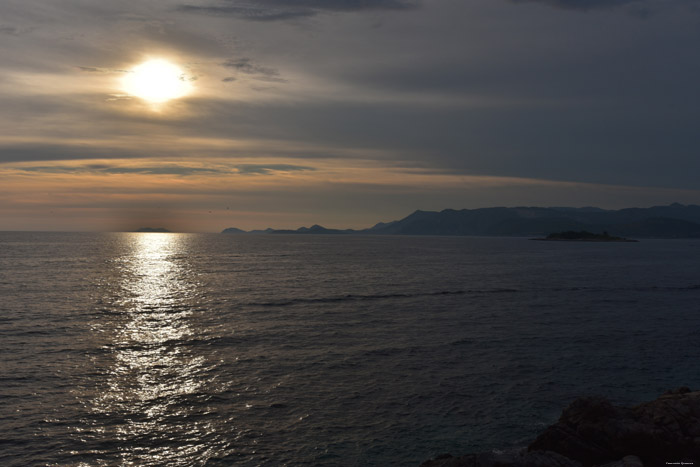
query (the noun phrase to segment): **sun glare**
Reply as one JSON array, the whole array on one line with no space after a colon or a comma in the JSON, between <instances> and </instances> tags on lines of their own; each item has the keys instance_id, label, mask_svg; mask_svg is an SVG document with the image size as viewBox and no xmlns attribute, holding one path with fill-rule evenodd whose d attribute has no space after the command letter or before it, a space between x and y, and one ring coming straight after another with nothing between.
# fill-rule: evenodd
<instances>
[{"instance_id":1,"label":"sun glare","mask_svg":"<svg viewBox=\"0 0 700 467\"><path fill-rule=\"evenodd\" d=\"M130 70L123 80L123 90L129 94L153 103L160 103L187 95L191 90L191 85L183 71L177 65L162 59L152 59L141 64Z\"/></svg>"}]
</instances>

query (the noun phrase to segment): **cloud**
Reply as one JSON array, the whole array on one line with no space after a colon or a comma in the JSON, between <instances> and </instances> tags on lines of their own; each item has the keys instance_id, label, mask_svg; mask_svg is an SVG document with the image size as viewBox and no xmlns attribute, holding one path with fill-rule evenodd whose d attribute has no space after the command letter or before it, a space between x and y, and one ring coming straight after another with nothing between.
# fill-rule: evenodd
<instances>
[{"instance_id":1,"label":"cloud","mask_svg":"<svg viewBox=\"0 0 700 467\"><path fill-rule=\"evenodd\" d=\"M178 9L184 12L189 12L202 13L216 15L226 15L241 19L252 21L279 21L311 16L316 14L313 10L307 9L294 9L266 8L226 6L211 6L181 5Z\"/></svg>"},{"instance_id":2,"label":"cloud","mask_svg":"<svg viewBox=\"0 0 700 467\"><path fill-rule=\"evenodd\" d=\"M63 164L49 165L9 166L9 170L31 173L58 174L87 174L108 175L112 174L121 175L127 174L192 176L199 175L229 175L233 174L246 175L269 175L280 172L316 171L313 167L288 164L243 164L215 167L196 167L184 165L171 164L140 166L122 166L99 163L92 164L70 165Z\"/></svg>"},{"instance_id":3,"label":"cloud","mask_svg":"<svg viewBox=\"0 0 700 467\"><path fill-rule=\"evenodd\" d=\"M665 0L507 0L511 3L519 4L522 3L537 3L560 9L585 12L593 10L610 10L619 8L624 10L630 16L643 19L647 19L663 11L669 11L676 8L680 8L688 12L695 14L700 14L700 6L698 0L675 0L671 1Z\"/></svg>"},{"instance_id":4,"label":"cloud","mask_svg":"<svg viewBox=\"0 0 700 467\"><path fill-rule=\"evenodd\" d=\"M540 3L552 6L556 8L579 10L586 10L606 8L613 8L634 3L638 3L645 0L508 0L513 3Z\"/></svg>"},{"instance_id":5,"label":"cloud","mask_svg":"<svg viewBox=\"0 0 700 467\"><path fill-rule=\"evenodd\" d=\"M27 143L25 144L0 144L0 164L5 163L35 161L52 161L69 160L92 159L121 159L141 157L142 153L135 149L129 149L105 146L97 148L82 144L34 143Z\"/></svg>"},{"instance_id":6,"label":"cloud","mask_svg":"<svg viewBox=\"0 0 700 467\"><path fill-rule=\"evenodd\" d=\"M36 166L14 167L12 169L24 172L36 173L71 174L87 173L102 174L135 174L158 175L179 175L183 176L205 174L215 174L230 173L230 170L224 170L212 168L193 167L183 166L176 166L130 167L114 167L98 164L91 165L77 166L57 165L53 166Z\"/></svg>"},{"instance_id":7,"label":"cloud","mask_svg":"<svg viewBox=\"0 0 700 467\"><path fill-rule=\"evenodd\" d=\"M97 67L79 66L75 67L80 71L88 73L129 73L128 70L108 68Z\"/></svg>"},{"instance_id":8,"label":"cloud","mask_svg":"<svg viewBox=\"0 0 700 467\"><path fill-rule=\"evenodd\" d=\"M19 36L26 33L32 32L35 28L22 28L14 26L4 25L0 25L0 34L8 35L13 36Z\"/></svg>"},{"instance_id":9,"label":"cloud","mask_svg":"<svg viewBox=\"0 0 700 467\"><path fill-rule=\"evenodd\" d=\"M281 21L314 16L324 12L352 12L370 10L406 10L416 8L417 2L409 0L260 0L255 2L236 0L230 0L216 4L207 4L199 5L187 4L178 6L178 11L231 16L240 19L252 21Z\"/></svg>"},{"instance_id":10,"label":"cloud","mask_svg":"<svg viewBox=\"0 0 700 467\"><path fill-rule=\"evenodd\" d=\"M19 33L19 29L15 27L11 26L0 26L0 34L14 35L18 35Z\"/></svg>"},{"instance_id":11,"label":"cloud","mask_svg":"<svg viewBox=\"0 0 700 467\"><path fill-rule=\"evenodd\" d=\"M77 67L80 71L92 73L101 73L105 71L105 70L101 68L91 67L77 66Z\"/></svg>"},{"instance_id":12,"label":"cloud","mask_svg":"<svg viewBox=\"0 0 700 467\"><path fill-rule=\"evenodd\" d=\"M268 165L260 164L243 164L235 166L239 174L249 175L256 174L261 174L266 175L275 172L311 171L316 170L311 167L283 164L272 164Z\"/></svg>"},{"instance_id":13,"label":"cloud","mask_svg":"<svg viewBox=\"0 0 700 467\"><path fill-rule=\"evenodd\" d=\"M164 166L160 167L108 167L97 170L107 174L137 174L160 175L183 175L181 176L204 174L216 174L227 173L229 171L210 168L179 166Z\"/></svg>"},{"instance_id":14,"label":"cloud","mask_svg":"<svg viewBox=\"0 0 700 467\"><path fill-rule=\"evenodd\" d=\"M245 58L234 59L230 59L221 64L222 66L233 69L239 73L254 76L257 80L269 82L286 82L286 80L280 77L279 71L273 68L259 65L255 63L249 58ZM224 78L224 82L236 80L232 79Z\"/></svg>"},{"instance_id":15,"label":"cloud","mask_svg":"<svg viewBox=\"0 0 700 467\"><path fill-rule=\"evenodd\" d=\"M259 74L257 73L272 75L278 75L278 71L274 69L253 64L249 58L242 58L238 59L232 59L227 61L222 64L222 66L232 68L243 73L250 74Z\"/></svg>"}]
</instances>

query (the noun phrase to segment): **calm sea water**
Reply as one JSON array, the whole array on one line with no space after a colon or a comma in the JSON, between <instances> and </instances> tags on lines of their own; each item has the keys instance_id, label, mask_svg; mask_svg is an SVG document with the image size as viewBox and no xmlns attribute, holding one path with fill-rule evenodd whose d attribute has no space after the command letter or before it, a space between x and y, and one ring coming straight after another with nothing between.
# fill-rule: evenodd
<instances>
[{"instance_id":1,"label":"calm sea water","mask_svg":"<svg viewBox=\"0 0 700 467\"><path fill-rule=\"evenodd\" d=\"M684 240L613 244L532 242L525 239L307 236L242 236L179 234L125 234L0 233L0 464L7 466L46 465L343 465L413 465L442 452L461 453L525 445L576 396L599 393L621 403L638 403L679 385L700 386L700 242Z\"/></svg>"}]
</instances>

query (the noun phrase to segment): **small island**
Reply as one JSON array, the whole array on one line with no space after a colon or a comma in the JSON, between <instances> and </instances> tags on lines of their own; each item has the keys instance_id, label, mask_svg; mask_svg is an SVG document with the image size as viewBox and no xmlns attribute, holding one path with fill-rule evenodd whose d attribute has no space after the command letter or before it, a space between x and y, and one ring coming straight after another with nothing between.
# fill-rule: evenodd
<instances>
[{"instance_id":1,"label":"small island","mask_svg":"<svg viewBox=\"0 0 700 467\"><path fill-rule=\"evenodd\" d=\"M609 235L607 231L604 231L601 235L586 231L563 231L565 232L551 233L546 238L537 238L532 240L547 241L572 241L595 242L639 242L637 240L614 236Z\"/></svg>"},{"instance_id":2,"label":"small island","mask_svg":"<svg viewBox=\"0 0 700 467\"><path fill-rule=\"evenodd\" d=\"M134 232L143 233L170 233L170 230L167 229L162 227L155 228L149 227L142 227L144 228L140 228Z\"/></svg>"}]
</instances>

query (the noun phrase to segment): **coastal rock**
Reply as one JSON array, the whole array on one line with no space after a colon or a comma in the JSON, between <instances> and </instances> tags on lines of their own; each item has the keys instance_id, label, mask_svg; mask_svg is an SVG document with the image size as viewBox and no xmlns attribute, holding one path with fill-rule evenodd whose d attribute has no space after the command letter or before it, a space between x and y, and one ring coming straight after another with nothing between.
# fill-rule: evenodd
<instances>
[{"instance_id":1,"label":"coastal rock","mask_svg":"<svg viewBox=\"0 0 700 467\"><path fill-rule=\"evenodd\" d=\"M581 397L564 410L558 422L548 428L541 434L524 451L508 454L482 453L455 457L447 454L423 463L422 467L630 467L680 464L691 465L700 461L700 391L693 392L687 386L666 393L653 401L632 407L620 407L601 397Z\"/></svg>"},{"instance_id":2,"label":"coastal rock","mask_svg":"<svg viewBox=\"0 0 700 467\"><path fill-rule=\"evenodd\" d=\"M580 463L567 458L566 457L551 451L542 451L530 452L525 451L514 454L502 454L488 453L474 454L456 457L446 454L432 460L424 462L420 467L581 467Z\"/></svg>"},{"instance_id":3,"label":"coastal rock","mask_svg":"<svg viewBox=\"0 0 700 467\"><path fill-rule=\"evenodd\" d=\"M576 400L563 412L558 422L547 429L528 447L529 451L550 450L579 461L586 465L599 465L611 462L629 455L636 455L644 465L663 465L667 462L692 461L700 456L700 392L692 392L686 387L665 394L653 401L629 408L613 406L609 401L599 397L587 397Z\"/></svg>"},{"instance_id":4,"label":"coastal rock","mask_svg":"<svg viewBox=\"0 0 700 467\"><path fill-rule=\"evenodd\" d=\"M644 467L644 465L641 461L637 456L633 456L625 456L622 460L615 462L605 464L599 467Z\"/></svg>"}]
</instances>

